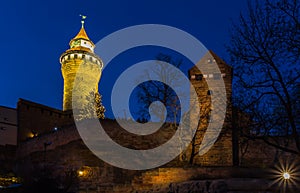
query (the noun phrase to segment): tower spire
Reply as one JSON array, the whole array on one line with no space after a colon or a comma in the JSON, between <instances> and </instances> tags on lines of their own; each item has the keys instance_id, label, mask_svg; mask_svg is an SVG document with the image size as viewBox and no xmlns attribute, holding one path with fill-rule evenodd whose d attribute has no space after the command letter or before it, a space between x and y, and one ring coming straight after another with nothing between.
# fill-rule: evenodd
<instances>
[{"instance_id":1,"label":"tower spire","mask_svg":"<svg viewBox=\"0 0 300 193\"><path fill-rule=\"evenodd\" d=\"M81 49L84 50L92 52L94 52L94 47L95 47L94 43L90 40L85 30L84 26L85 20L87 16L79 14L81 15L79 15L81 18L81 23L82 25L77 35L70 41L69 46L70 44L70 49L75 50Z\"/></svg>"},{"instance_id":2,"label":"tower spire","mask_svg":"<svg viewBox=\"0 0 300 193\"><path fill-rule=\"evenodd\" d=\"M85 20L87 16L80 14L79 17L80 15L81 19L82 28L84 28L84 26Z\"/></svg>"}]
</instances>

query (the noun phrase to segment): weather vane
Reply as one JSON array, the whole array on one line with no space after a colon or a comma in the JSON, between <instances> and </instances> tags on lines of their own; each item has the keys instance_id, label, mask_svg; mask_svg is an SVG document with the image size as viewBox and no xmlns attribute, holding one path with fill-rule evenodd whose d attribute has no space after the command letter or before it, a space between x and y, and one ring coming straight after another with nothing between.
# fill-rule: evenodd
<instances>
[{"instance_id":1,"label":"weather vane","mask_svg":"<svg viewBox=\"0 0 300 193\"><path fill-rule=\"evenodd\" d=\"M87 16L81 14L78 16L80 16L82 20L81 21L82 27L84 27L84 20L85 20Z\"/></svg>"}]
</instances>

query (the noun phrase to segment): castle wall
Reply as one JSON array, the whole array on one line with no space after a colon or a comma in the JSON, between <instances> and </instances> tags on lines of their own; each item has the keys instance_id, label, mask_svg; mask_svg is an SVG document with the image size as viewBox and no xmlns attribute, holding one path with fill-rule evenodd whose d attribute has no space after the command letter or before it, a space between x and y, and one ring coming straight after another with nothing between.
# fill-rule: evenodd
<instances>
[{"instance_id":1,"label":"castle wall","mask_svg":"<svg viewBox=\"0 0 300 193\"><path fill-rule=\"evenodd\" d=\"M17 143L17 110L12 108L4 107L0 106L0 145L5 145L7 144L12 145L16 145Z\"/></svg>"},{"instance_id":2,"label":"castle wall","mask_svg":"<svg viewBox=\"0 0 300 193\"><path fill-rule=\"evenodd\" d=\"M13 145L0 145L0 170L8 173L9 172L13 171L13 169L15 165L15 161L16 151L17 147Z\"/></svg>"},{"instance_id":3,"label":"castle wall","mask_svg":"<svg viewBox=\"0 0 300 193\"><path fill-rule=\"evenodd\" d=\"M240 150L239 148L240 154L239 152L240 158L240 166L247 167L258 167L265 168L271 166L278 165L278 161L282 163L286 162L285 163L290 166L300 162L299 158L295 155L278 149L272 146L268 145L261 140L251 140L241 137L240 138ZM283 138L278 137L276 140L280 143L284 144L285 139ZM296 148L295 144L291 143L287 148L293 149L297 149Z\"/></svg>"},{"instance_id":4,"label":"castle wall","mask_svg":"<svg viewBox=\"0 0 300 193\"><path fill-rule=\"evenodd\" d=\"M17 154L17 159L28 156L33 153L36 152L41 152L45 151L45 144L49 144L47 145L46 146L46 150L52 150L56 148L67 144L73 141L79 140L81 139L79 134L74 125L67 127L58 129L57 131L50 130L50 132L42 134L37 137L31 138L28 140L19 143L18 145Z\"/></svg>"},{"instance_id":5,"label":"castle wall","mask_svg":"<svg viewBox=\"0 0 300 193\"><path fill-rule=\"evenodd\" d=\"M70 111L65 112L52 108L39 104L28 101L23 99L19 99L17 108L18 120L18 143L29 139L44 133L48 133L54 131L55 128L63 128L68 126L73 123L73 119L72 115Z\"/></svg>"},{"instance_id":6,"label":"castle wall","mask_svg":"<svg viewBox=\"0 0 300 193\"><path fill-rule=\"evenodd\" d=\"M71 125L71 126L47 133L23 142L19 143L17 151L17 158L21 159L36 152L43 152L45 149L44 143L48 143L46 150L54 150L70 143L81 139L75 125ZM257 141L240 138L240 165L247 167L253 166L258 167L266 167L273 164L277 158L286 158L291 157L288 153L284 153L272 147L267 145L262 141L256 140ZM113 120L102 120L102 125L112 138L118 143L125 147L139 149L148 149L154 146L156 146L162 143L170 137L171 137L174 132L170 125L166 125L163 129L165 132L155 135L141 138L140 140L137 140L136 136L132 135L125 136L127 132L120 130L120 126ZM194 164L204 166L225 166L230 160L230 156L224 157L224 152L222 152L226 146L231 147L227 142L224 138L229 138L226 133L222 133L215 145L207 153L207 155L194 157L197 161ZM167 167L189 165L188 163L177 158L165 166ZM83 149L89 149L85 146L82 146ZM230 152L230 149L226 150ZM72 156L76 156L76 152L75 154ZM209 157L208 155L214 155Z\"/></svg>"},{"instance_id":7,"label":"castle wall","mask_svg":"<svg viewBox=\"0 0 300 193\"><path fill-rule=\"evenodd\" d=\"M165 165L155 169L140 171L122 169L109 165L98 158L88 149L80 138L80 137L74 125L66 128L34 138L20 143L17 152L17 163L18 172L25 176L33 176L40 174L43 169L47 168L55 178L63 180L67 178L66 174L73 171L78 179L78 186L74 187L74 191L79 192L123 192L129 192L134 190L143 192L147 189L151 190L155 187L168 187L169 184L183 182L191 180L241 178L249 177L254 178L263 178L260 172L260 168L266 168L274 164L274 157L279 154L276 149L268 146L261 141L249 141L248 148L241 158L241 164L244 168L226 167L226 163L220 165L225 159L218 159L224 155L219 149L224 149L225 143L221 148L217 145L227 142L222 141L223 137L222 134L218 141L207 154L216 156L207 160L203 160L209 156L200 156L196 157L196 164L205 162L212 167L193 166L177 158ZM146 143L140 144L133 135L125 136L125 134L114 120L102 120L102 124L109 135L113 137L115 141L125 147L146 149L154 145L159 144L172 135L173 129L169 130L165 133L148 140L145 138ZM288 159L287 154L282 154L281 158ZM171 125L166 125L162 130L166 130ZM83 175L78 175L78 171L83 171ZM49 144L45 149L44 143Z\"/></svg>"}]
</instances>

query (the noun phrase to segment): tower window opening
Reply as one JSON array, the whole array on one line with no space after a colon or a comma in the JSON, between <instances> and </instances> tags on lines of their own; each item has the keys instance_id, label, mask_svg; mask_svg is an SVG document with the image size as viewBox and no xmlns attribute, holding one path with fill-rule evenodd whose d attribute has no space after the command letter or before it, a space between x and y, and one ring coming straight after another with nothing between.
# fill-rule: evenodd
<instances>
[{"instance_id":1,"label":"tower window opening","mask_svg":"<svg viewBox=\"0 0 300 193\"><path fill-rule=\"evenodd\" d=\"M213 94L212 90L208 90L207 93L207 95L212 95Z\"/></svg>"},{"instance_id":2,"label":"tower window opening","mask_svg":"<svg viewBox=\"0 0 300 193\"><path fill-rule=\"evenodd\" d=\"M77 59L78 55L76 54L74 54L74 59Z\"/></svg>"},{"instance_id":3,"label":"tower window opening","mask_svg":"<svg viewBox=\"0 0 300 193\"><path fill-rule=\"evenodd\" d=\"M196 76L195 74L195 79L199 81L201 81L203 79L203 75L201 74L197 74Z\"/></svg>"},{"instance_id":4,"label":"tower window opening","mask_svg":"<svg viewBox=\"0 0 300 193\"><path fill-rule=\"evenodd\" d=\"M207 117L208 124L209 123L213 122L212 121L212 117L210 113Z\"/></svg>"}]
</instances>

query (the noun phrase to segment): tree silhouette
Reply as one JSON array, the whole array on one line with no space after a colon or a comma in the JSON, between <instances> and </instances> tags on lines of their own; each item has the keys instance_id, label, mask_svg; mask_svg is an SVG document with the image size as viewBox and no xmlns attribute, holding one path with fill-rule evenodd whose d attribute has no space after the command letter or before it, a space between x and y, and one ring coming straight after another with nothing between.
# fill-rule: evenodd
<instances>
[{"instance_id":1,"label":"tree silhouette","mask_svg":"<svg viewBox=\"0 0 300 193\"><path fill-rule=\"evenodd\" d=\"M299 21L300 15L300 4L299 0L269 0L261 2L261 1L249 2L247 15L243 13L240 17L240 22L233 25L230 45L226 46L231 57L231 64L233 65L235 74L234 86L235 90L233 98L233 103L246 113L252 120L249 126L250 131L241 131L243 135L255 139L259 139L270 145L283 151L295 154L300 156L300 143L299 116L296 116L299 106L295 94L300 82L300 25ZM278 140L278 136L285 140Z\"/></svg>"},{"instance_id":2,"label":"tree silhouette","mask_svg":"<svg viewBox=\"0 0 300 193\"><path fill-rule=\"evenodd\" d=\"M138 108L137 113L139 117L137 118L140 122L144 122L149 121L149 117L150 118L148 109L150 104L154 105L154 110L149 113L151 113L158 117L161 122L166 120L170 122L174 122L174 120L178 119L180 108L178 108L179 104L178 95L182 95L184 93L176 93L172 88L176 87L180 87L177 80L181 77L176 76L177 73L170 67L162 65L166 63L172 64L175 68L180 68L182 61L180 60L177 61L173 60L171 56L160 53L157 57L157 62L155 66L151 71L145 71L143 75L147 77L151 80L141 84L137 86L137 98ZM152 103L155 101L159 101L164 104L167 111L167 118L163 112L165 108ZM152 80L151 76L156 76L164 82L157 81ZM173 85L167 85L162 82L170 83Z\"/></svg>"}]
</instances>

